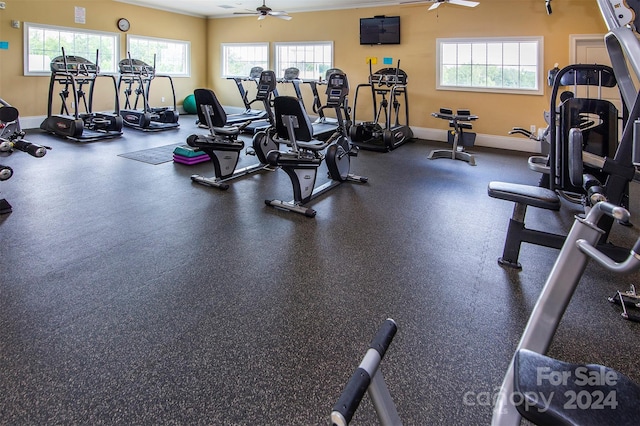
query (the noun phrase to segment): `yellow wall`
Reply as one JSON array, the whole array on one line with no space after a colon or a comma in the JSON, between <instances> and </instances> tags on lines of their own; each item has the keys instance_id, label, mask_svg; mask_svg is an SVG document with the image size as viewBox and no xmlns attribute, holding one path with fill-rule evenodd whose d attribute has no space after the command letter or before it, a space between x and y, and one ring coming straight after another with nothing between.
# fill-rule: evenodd
<instances>
[{"instance_id":1,"label":"yellow wall","mask_svg":"<svg viewBox=\"0 0 640 426\"><path fill-rule=\"evenodd\" d=\"M109 0L6 0L6 10L0 11L0 40L9 41L10 50L0 50L0 96L20 109L23 116L45 115L49 77L23 77L23 30L11 29L10 20L117 32L115 25L118 18L127 17L131 23L130 34L191 41L192 53L191 78L176 78L176 93L180 101L196 87L212 87L225 105L240 105L240 99L234 84L221 77L220 42L334 41L334 65L347 72L353 91L357 84L366 82L368 77L367 56L392 57L394 61L401 60L401 66L409 75L410 122L414 127L444 129L447 122L430 117L430 113L441 107L468 108L481 118L473 125L478 133L504 136L512 126L543 125L542 112L548 108L549 88L544 95L509 95L435 90L435 41L440 37L544 36L544 69L551 68L556 61L562 66L569 64L569 34L604 34L606 30L595 0L564 0L554 7L553 15L547 16L542 0L485 0L475 9L444 5L434 12L427 12L427 6L414 4L386 7L293 14L291 21L269 18L258 22L255 17L205 19L134 6ZM400 15L402 28L402 44L390 46L359 46L359 18L375 15ZM74 24L74 6L86 7L86 25ZM126 40L121 37L121 56L126 54ZM358 119L369 119L369 113L358 113ZM288 94L282 87L279 92Z\"/></svg>"},{"instance_id":2,"label":"yellow wall","mask_svg":"<svg viewBox=\"0 0 640 426\"><path fill-rule=\"evenodd\" d=\"M192 55L191 78L173 78L179 104L194 88L206 85L207 78L206 69L207 41L205 36L207 24L206 19L160 11L107 0L5 0L6 10L0 10L0 40L9 41L9 50L0 50L0 97L18 108L22 116L37 116L46 115L49 86L49 77L23 76L23 36L24 22L112 32L118 32L116 25L118 18L126 17L131 23L129 34L190 41ZM98 92L95 100L102 99L95 109L100 110L113 107L113 85L101 78L96 85ZM86 8L86 24L74 24L74 9L77 6ZM122 32L120 52L122 58L126 57L126 38ZM20 29L11 28L11 20L18 20L22 24ZM158 79L159 91L164 89L165 83ZM56 113L59 104L54 104L56 109Z\"/></svg>"},{"instance_id":3,"label":"yellow wall","mask_svg":"<svg viewBox=\"0 0 640 426\"><path fill-rule=\"evenodd\" d=\"M347 73L353 93L357 84L366 82L368 78L367 57L378 57L379 63L374 69L385 67L381 62L382 57L392 57L409 76L408 95L410 103L410 124L417 127L446 129L446 121L433 118L430 114L442 107L467 108L481 117L474 125L474 130L481 134L506 135L513 126L544 125L543 111L549 109L548 100L551 91L547 87L545 95L514 95L436 90L435 72L436 64L436 38L457 37L544 36L544 69L552 68L557 61L562 67L569 63L569 34L604 34L606 29L595 0L565 0L554 7L553 15L547 15L542 0L484 0L476 9L443 5L436 11L427 12L427 5L414 5L293 14L293 20L266 19L258 22L255 17L211 20L208 33L210 46L209 83L224 103L239 105L237 91L231 83L221 78L219 43L240 42L334 41L334 65ZM401 44L385 46L359 46L359 18L375 15L401 16ZM371 112L360 113L360 106L356 119L371 119ZM365 99L359 99L358 104L364 107ZM274 70L279 77L282 70Z\"/></svg>"}]
</instances>

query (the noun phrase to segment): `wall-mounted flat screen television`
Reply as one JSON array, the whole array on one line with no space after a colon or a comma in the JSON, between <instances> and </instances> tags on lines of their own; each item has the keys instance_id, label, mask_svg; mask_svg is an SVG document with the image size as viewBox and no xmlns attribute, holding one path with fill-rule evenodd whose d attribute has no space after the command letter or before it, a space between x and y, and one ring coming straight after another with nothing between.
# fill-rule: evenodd
<instances>
[{"instance_id":1,"label":"wall-mounted flat screen television","mask_svg":"<svg viewBox=\"0 0 640 426\"><path fill-rule=\"evenodd\" d=\"M394 16L388 17L384 16L378 16L371 18L360 18L360 44L363 45L386 44L400 44L400 16Z\"/></svg>"}]
</instances>

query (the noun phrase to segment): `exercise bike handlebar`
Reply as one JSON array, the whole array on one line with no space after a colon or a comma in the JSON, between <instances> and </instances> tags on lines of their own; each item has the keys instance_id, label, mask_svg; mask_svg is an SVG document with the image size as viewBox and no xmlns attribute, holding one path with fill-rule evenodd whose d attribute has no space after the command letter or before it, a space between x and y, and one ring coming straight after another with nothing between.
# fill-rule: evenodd
<instances>
[{"instance_id":1,"label":"exercise bike handlebar","mask_svg":"<svg viewBox=\"0 0 640 426\"><path fill-rule=\"evenodd\" d=\"M314 151L320 151L324 149L336 141L343 133L336 131L325 141L321 141L317 140L306 142L308 141L295 141L295 146L304 149Z\"/></svg>"},{"instance_id":2,"label":"exercise bike handlebar","mask_svg":"<svg viewBox=\"0 0 640 426\"><path fill-rule=\"evenodd\" d=\"M379 365L391 343L397 331L397 326L394 320L389 318L384 322L371 342L370 346L359 366L350 379L332 411L331 416L332 425L339 426L345 426L349 424L362 399L378 369Z\"/></svg>"}]
</instances>

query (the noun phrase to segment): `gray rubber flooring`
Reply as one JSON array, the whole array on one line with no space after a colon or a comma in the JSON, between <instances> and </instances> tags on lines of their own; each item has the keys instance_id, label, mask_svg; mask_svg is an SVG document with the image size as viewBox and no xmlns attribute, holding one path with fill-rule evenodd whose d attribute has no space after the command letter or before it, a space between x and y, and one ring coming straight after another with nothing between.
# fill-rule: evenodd
<instances>
[{"instance_id":1,"label":"gray rubber flooring","mask_svg":"<svg viewBox=\"0 0 640 426\"><path fill-rule=\"evenodd\" d=\"M391 316L400 327L381 369L401 416L407 425L487 425L491 418L491 403L530 312L558 253L552 249L524 244L521 254L522 272L510 271L497 266L513 204L487 197L487 183L492 180L536 184L539 176L526 168L526 154L476 148L477 167L459 161L426 159L430 150L445 144L417 140L388 153L362 152L352 163L352 172L368 176L369 184L344 184L311 203L318 213L314 219L266 207L265 198L292 199L290 181L282 171L255 174L235 181L227 192L191 183L190 174L214 175L211 162L188 166L168 162L152 165L118 155L183 142L196 129L193 116L182 116L180 130L149 134L129 129L118 139L82 144L31 131L28 139L54 148L41 160L19 152L0 160L14 169L14 178L0 184L1 196L11 202L14 212L0 217L0 424L86 424L327 425L330 411L381 322ZM624 320L606 297L639 281L640 276L615 277L590 264L554 340L550 354L569 361L607 364L640 381L637 353L639 325ZM560 213L530 209L527 224L552 232L566 232L578 210L565 202ZM352 424L369 425L377 423L371 403L366 397ZM616 228L612 240L628 246L639 236L638 228ZM633 221L640 226L638 183L631 187ZM257 161L244 155L239 167Z\"/></svg>"}]
</instances>

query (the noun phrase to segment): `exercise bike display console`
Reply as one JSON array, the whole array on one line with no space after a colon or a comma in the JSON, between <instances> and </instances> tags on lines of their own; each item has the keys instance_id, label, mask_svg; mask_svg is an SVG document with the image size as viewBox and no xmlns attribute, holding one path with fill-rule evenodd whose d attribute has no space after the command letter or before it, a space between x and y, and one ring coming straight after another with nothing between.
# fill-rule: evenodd
<instances>
[{"instance_id":1,"label":"exercise bike display console","mask_svg":"<svg viewBox=\"0 0 640 426\"><path fill-rule=\"evenodd\" d=\"M475 139L475 133L465 133L464 130L469 130L473 128L471 122L478 119L478 115L472 115L469 110L457 110L455 115L451 109L441 108L438 112L432 113L433 117L449 121L449 127L453 128L452 149L432 150L428 157L429 159L446 158L454 159L465 161L474 166L476 165L474 155L464 151L464 146L473 146Z\"/></svg>"},{"instance_id":2,"label":"exercise bike display console","mask_svg":"<svg viewBox=\"0 0 640 426\"><path fill-rule=\"evenodd\" d=\"M48 100L47 118L41 123L40 128L45 131L74 141L85 142L118 137L122 134L123 121L119 114L119 103L118 90L115 77L111 75L101 74L98 64L98 52L94 63L82 57L71 55L66 55L63 48L62 55L53 59L50 65L51 73ZM98 77L111 78L115 95L114 113L93 112L93 99L95 83ZM53 94L57 84L61 89L59 93L60 101L60 114L53 114ZM84 91L85 86L88 86L88 93ZM71 100L71 107L67 104ZM80 112L82 106L84 111Z\"/></svg>"}]
</instances>

